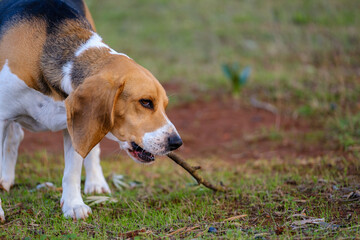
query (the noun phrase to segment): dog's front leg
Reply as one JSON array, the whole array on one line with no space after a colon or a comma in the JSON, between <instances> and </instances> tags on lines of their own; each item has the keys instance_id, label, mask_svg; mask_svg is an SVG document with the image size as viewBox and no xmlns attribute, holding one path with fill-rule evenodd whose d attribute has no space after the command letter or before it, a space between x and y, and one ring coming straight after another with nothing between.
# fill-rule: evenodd
<instances>
[{"instance_id":1,"label":"dog's front leg","mask_svg":"<svg viewBox=\"0 0 360 240\"><path fill-rule=\"evenodd\" d=\"M111 193L111 191L104 177L100 163L100 144L97 144L90 152L87 156L84 161L84 165L86 173L86 176L84 192L85 194L100 193Z\"/></svg>"},{"instance_id":2,"label":"dog's front leg","mask_svg":"<svg viewBox=\"0 0 360 240\"><path fill-rule=\"evenodd\" d=\"M81 172L83 159L73 148L70 136L67 130L63 130L64 139L65 161L65 166L63 180L62 184L63 190L61 201L62 210L66 218L70 217L74 219L84 219L91 214L91 209L83 201L81 194Z\"/></svg>"},{"instance_id":3,"label":"dog's front leg","mask_svg":"<svg viewBox=\"0 0 360 240\"><path fill-rule=\"evenodd\" d=\"M4 150L2 162L2 169L0 181L0 187L9 192L11 186L14 184L15 174L15 169L18 153L18 148L24 136L24 133L21 127L18 123L11 121L7 128L6 135L4 143Z\"/></svg>"},{"instance_id":4,"label":"dog's front leg","mask_svg":"<svg viewBox=\"0 0 360 240\"><path fill-rule=\"evenodd\" d=\"M0 120L0 158L0 174L1 172L3 163L4 153L4 146L5 136L9 122L10 121L4 120ZM1 198L0 200L0 220L1 222L5 221L5 217L4 212L1 205Z\"/></svg>"},{"instance_id":5,"label":"dog's front leg","mask_svg":"<svg viewBox=\"0 0 360 240\"><path fill-rule=\"evenodd\" d=\"M1 198L0 200L0 222L4 222L5 221L5 217L4 212L1 205Z\"/></svg>"}]
</instances>

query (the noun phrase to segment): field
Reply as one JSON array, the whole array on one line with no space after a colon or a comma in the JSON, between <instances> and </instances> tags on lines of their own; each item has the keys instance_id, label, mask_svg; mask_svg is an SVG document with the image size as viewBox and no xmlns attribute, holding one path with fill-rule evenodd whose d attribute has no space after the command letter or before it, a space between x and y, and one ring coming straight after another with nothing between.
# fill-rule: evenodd
<instances>
[{"instance_id":1,"label":"field","mask_svg":"<svg viewBox=\"0 0 360 240\"><path fill-rule=\"evenodd\" d=\"M0 192L7 220L0 227L0 238L9 239L179 239L360 239L360 31L360 2L347 0L301 0L297 1L275 0L182 1L142 0L87 0L96 23L97 30L107 44L116 50L127 54L154 74L166 89L170 100L168 115L178 129L185 143L177 152L191 163L202 167L201 174L214 183L222 183L232 190L226 193L216 193L196 185L194 180L181 168L165 157L160 157L150 166L138 165L118 151L118 147L108 141L102 142L103 170L112 191L112 195L82 196L91 205L94 214L87 220L73 221L62 216L60 205L63 164L61 133L27 133L21 147L16 173L16 183L9 192ZM224 64L238 63L240 70L251 67L250 76L237 95L222 69ZM37 189L38 185L49 181L55 186ZM115 178L122 177L123 188L117 187Z\"/></svg>"}]
</instances>

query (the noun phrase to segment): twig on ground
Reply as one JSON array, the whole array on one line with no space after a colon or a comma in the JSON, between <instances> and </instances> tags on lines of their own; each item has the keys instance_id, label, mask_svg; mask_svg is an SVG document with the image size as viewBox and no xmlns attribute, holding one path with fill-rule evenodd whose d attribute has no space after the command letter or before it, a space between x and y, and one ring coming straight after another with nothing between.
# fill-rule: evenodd
<instances>
[{"instance_id":1,"label":"twig on ground","mask_svg":"<svg viewBox=\"0 0 360 240\"><path fill-rule=\"evenodd\" d=\"M166 235L169 237L174 235L177 234L182 233L180 234L185 234L194 230L200 227L201 226L195 225L197 226L189 227L184 227L176 230Z\"/></svg>"},{"instance_id":2,"label":"twig on ground","mask_svg":"<svg viewBox=\"0 0 360 240\"><path fill-rule=\"evenodd\" d=\"M221 192L226 192L230 190L222 186L216 186L212 184L202 177L196 171L202 168L199 166L192 166L189 164L179 156L177 154L170 152L172 153L170 153L166 155L176 163L182 167L194 177L199 185L201 184L210 189L216 192L216 191Z\"/></svg>"},{"instance_id":3,"label":"twig on ground","mask_svg":"<svg viewBox=\"0 0 360 240\"><path fill-rule=\"evenodd\" d=\"M147 233L146 229L144 228L142 229L131 231L124 233L119 233L118 236L126 239L130 239L131 237L131 239L145 233ZM149 233L151 233L150 230Z\"/></svg>"},{"instance_id":4,"label":"twig on ground","mask_svg":"<svg viewBox=\"0 0 360 240\"><path fill-rule=\"evenodd\" d=\"M222 221L224 222L228 221L232 221L247 217L249 215L246 214L242 214L244 215L240 215L228 218Z\"/></svg>"},{"instance_id":5,"label":"twig on ground","mask_svg":"<svg viewBox=\"0 0 360 240\"><path fill-rule=\"evenodd\" d=\"M176 230L168 234L167 236L171 236L183 231L187 229L187 227L183 227L181 228Z\"/></svg>"}]
</instances>

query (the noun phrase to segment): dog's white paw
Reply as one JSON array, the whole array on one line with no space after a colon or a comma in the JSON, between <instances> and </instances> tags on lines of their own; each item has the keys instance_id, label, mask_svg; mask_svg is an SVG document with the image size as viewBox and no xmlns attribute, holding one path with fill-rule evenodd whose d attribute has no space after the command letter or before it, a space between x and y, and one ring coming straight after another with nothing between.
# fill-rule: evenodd
<instances>
[{"instance_id":1,"label":"dog's white paw","mask_svg":"<svg viewBox=\"0 0 360 240\"><path fill-rule=\"evenodd\" d=\"M105 180L103 181L94 182L92 181L86 181L85 184L84 193L87 194L96 194L107 193L111 193L111 191L108 185Z\"/></svg>"},{"instance_id":2,"label":"dog's white paw","mask_svg":"<svg viewBox=\"0 0 360 240\"><path fill-rule=\"evenodd\" d=\"M14 180L9 180L2 178L0 180L0 188L5 190L5 191L9 192L10 188L14 183Z\"/></svg>"},{"instance_id":3,"label":"dog's white paw","mask_svg":"<svg viewBox=\"0 0 360 240\"><path fill-rule=\"evenodd\" d=\"M66 200L65 202L62 202L62 210L66 218L72 218L75 220L82 219L86 219L92 212L90 207L83 203L68 204Z\"/></svg>"}]
</instances>

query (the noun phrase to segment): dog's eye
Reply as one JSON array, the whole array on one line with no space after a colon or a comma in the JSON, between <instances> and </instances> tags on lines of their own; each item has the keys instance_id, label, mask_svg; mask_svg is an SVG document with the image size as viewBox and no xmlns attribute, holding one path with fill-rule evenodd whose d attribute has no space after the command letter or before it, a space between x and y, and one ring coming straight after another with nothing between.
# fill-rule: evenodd
<instances>
[{"instance_id":1,"label":"dog's eye","mask_svg":"<svg viewBox=\"0 0 360 240\"><path fill-rule=\"evenodd\" d=\"M138 101L140 102L140 104L144 107L150 109L154 109L154 106L152 101L148 99L142 99Z\"/></svg>"}]
</instances>

